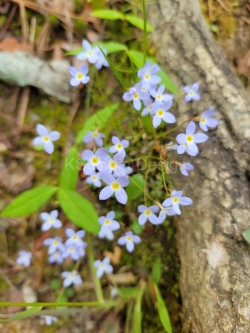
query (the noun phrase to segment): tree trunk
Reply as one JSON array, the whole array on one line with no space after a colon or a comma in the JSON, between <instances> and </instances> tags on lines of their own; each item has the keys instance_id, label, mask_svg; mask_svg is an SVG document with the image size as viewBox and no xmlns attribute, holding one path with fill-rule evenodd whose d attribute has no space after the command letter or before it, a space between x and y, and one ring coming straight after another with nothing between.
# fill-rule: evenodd
<instances>
[{"instance_id":1,"label":"tree trunk","mask_svg":"<svg viewBox=\"0 0 250 333\"><path fill-rule=\"evenodd\" d=\"M211 139L200 145L200 151L197 157L183 156L179 155L179 160L192 162L196 168L188 179L178 173L173 175L176 188L184 191L184 195L192 198L195 204L183 208L183 215L176 218L178 247L181 263L180 287L182 296L184 317L183 332L202 333L215 333L228 332L237 333L250 332L250 265L249 246L242 237L242 232L250 226L250 120L249 97L225 58L224 54L213 39L201 12L198 0L158 0L155 4L148 6L149 22L156 27L152 39L158 48L157 59L179 88L197 81L201 84L201 101L189 103L180 102L178 108L172 111L178 116L179 122L186 120L208 109L215 109L219 125L217 129L208 133Z\"/></svg>"}]
</instances>

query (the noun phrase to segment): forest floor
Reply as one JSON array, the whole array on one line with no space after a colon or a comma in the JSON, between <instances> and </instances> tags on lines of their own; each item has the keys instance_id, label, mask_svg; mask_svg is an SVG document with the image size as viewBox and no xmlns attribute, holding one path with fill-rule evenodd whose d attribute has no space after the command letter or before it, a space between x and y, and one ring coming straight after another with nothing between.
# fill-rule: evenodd
<instances>
[{"instance_id":1,"label":"forest floor","mask_svg":"<svg viewBox=\"0 0 250 333\"><path fill-rule=\"evenodd\" d=\"M91 89L91 99L84 89L80 90L76 101L68 105L44 94L32 87L22 88L0 81L0 211L21 192L39 184L56 184L65 154L64 146L71 144L86 118L86 107L89 114L103 107L107 99L115 103L122 94L122 88L112 76L109 70L101 70L97 81L97 88ZM49 4L46 12L40 10L38 2L3 2L0 7L0 51L26 51L44 59L65 59L67 51L81 46L81 39L86 38L93 43L100 40L125 42L135 49L142 50L142 33L127 22L107 21L105 24L98 19L87 21L73 18L80 13L88 14L91 8L89 3L83 7L81 1L68 2L67 15L65 15L65 2L52 0ZM77 301L96 300L90 276L86 268L87 262L83 261L81 265L85 280L80 288L69 288L67 294L63 294L60 285L60 268L46 264L46 253L42 243L51 234L41 235L38 212L28 217L14 219L0 218L0 301L27 302L31 301L48 302L56 301L61 294L59 301ZM107 250L119 269L120 286L135 285L148 277L156 259L160 257L163 264L163 271L159 286L168 308L175 333L181 333L181 300L178 284L179 266L178 255L175 243L175 228L171 220L156 229L150 225L145 227L142 235L143 243L132 255L120 254L120 248L111 243L94 240L96 257ZM248 91L250 92L250 3L233 0L201 0L201 6L212 32ZM126 315L125 307L119 309L93 310L85 309L72 314L62 312L60 319L54 326L45 326L39 316L0 326L0 333L24 332L35 333L78 333L82 332L95 333L123 333ZM110 123L105 135L127 136L133 144L129 155L136 156L144 151L141 141L135 141L137 120L132 120L122 103L117 115ZM32 139L36 136L35 129L36 123L48 123L63 135L59 149L50 157L33 148ZM155 309L147 298L143 306L143 333L164 332L156 313ZM161 177L151 174L148 179L148 188L150 195L160 201L165 200ZM26 269L16 265L15 260L20 249L31 249L35 256L37 263ZM80 173L77 188L87 198L94 202L99 214L103 206L96 201L96 192L86 187L84 174ZM129 207L120 212L120 217L125 225L137 218L130 212L135 211L140 202L140 197L131 202ZM10 307L1 310L1 314L10 314L23 309ZM126 10L127 3L122 1L114 4L115 9ZM112 61L117 64L128 61L117 55L112 55ZM105 278L103 284L108 299L111 282ZM150 44L149 34L148 53L154 56L157 52ZM61 218L64 227L70 226L70 222L62 214ZM67 57L72 65L79 65L74 57ZM137 5L132 4L130 8L137 14L139 11ZM45 207L49 210L55 208L55 204ZM107 208L114 209L113 200ZM77 112L73 106L78 103Z\"/></svg>"}]
</instances>

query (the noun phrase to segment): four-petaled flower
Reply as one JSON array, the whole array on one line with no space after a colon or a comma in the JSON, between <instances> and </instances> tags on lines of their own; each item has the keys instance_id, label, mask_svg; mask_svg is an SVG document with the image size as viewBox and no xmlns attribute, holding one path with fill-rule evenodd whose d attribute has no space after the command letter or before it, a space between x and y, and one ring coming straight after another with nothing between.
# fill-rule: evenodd
<instances>
[{"instance_id":1,"label":"four-petaled flower","mask_svg":"<svg viewBox=\"0 0 250 333\"><path fill-rule=\"evenodd\" d=\"M100 216L98 220L101 225L101 229L98 235L100 239L105 237L109 240L113 240L114 238L113 230L114 231L115 231L119 229L120 227L119 223L115 220L114 221L115 215L114 211L110 211L106 216Z\"/></svg>"},{"instance_id":2,"label":"four-petaled flower","mask_svg":"<svg viewBox=\"0 0 250 333\"><path fill-rule=\"evenodd\" d=\"M151 98L150 98L143 100L143 103L145 107L142 112L142 116L144 116L148 114L153 115L153 110L152 108L154 103L153 102Z\"/></svg>"},{"instance_id":3,"label":"four-petaled flower","mask_svg":"<svg viewBox=\"0 0 250 333\"><path fill-rule=\"evenodd\" d=\"M122 204L126 204L128 198L126 193L124 189L122 188L128 186L130 180L126 177L118 177L117 179L111 174L107 173L103 173L101 174L102 180L109 186L104 187L101 191L99 195L99 200L105 200L109 198L114 194L118 202Z\"/></svg>"},{"instance_id":4,"label":"four-petaled flower","mask_svg":"<svg viewBox=\"0 0 250 333\"><path fill-rule=\"evenodd\" d=\"M191 155L189 151L191 151L192 152L194 156L198 154L198 148L196 144L196 143L200 143L204 142L209 138L206 134L200 133L198 133L194 134L195 130L195 124L192 120L187 126L186 130L186 134L181 134L177 135L176 139L179 144L180 144L177 149L177 154L182 154L186 151Z\"/></svg>"},{"instance_id":5,"label":"four-petaled flower","mask_svg":"<svg viewBox=\"0 0 250 333\"><path fill-rule=\"evenodd\" d=\"M31 264L30 263L32 257L32 253L27 251L23 251L25 250L18 252L18 257L16 261L16 262L18 265L22 265L26 267L27 267Z\"/></svg>"},{"instance_id":6,"label":"four-petaled flower","mask_svg":"<svg viewBox=\"0 0 250 333\"><path fill-rule=\"evenodd\" d=\"M159 104L161 104L167 101L171 101L173 100L173 96L169 94L164 94L165 87L166 86L162 85L156 90L157 89L150 89L149 93L155 98L155 102Z\"/></svg>"},{"instance_id":7,"label":"four-petaled flower","mask_svg":"<svg viewBox=\"0 0 250 333\"><path fill-rule=\"evenodd\" d=\"M139 205L138 207L138 211L142 214L139 217L138 222L140 225L144 225L148 219L152 224L158 224L158 219L156 215L154 214L157 213L159 211L159 207L155 205L153 206L148 207L143 205Z\"/></svg>"},{"instance_id":8,"label":"four-petaled flower","mask_svg":"<svg viewBox=\"0 0 250 333\"><path fill-rule=\"evenodd\" d=\"M174 207L166 207L168 208L163 207L160 212L158 219L158 224L160 224L164 222L167 216L172 216L176 215L176 213L173 208Z\"/></svg>"},{"instance_id":9,"label":"four-petaled flower","mask_svg":"<svg viewBox=\"0 0 250 333\"><path fill-rule=\"evenodd\" d=\"M60 133L56 131L49 132L45 126L40 124L37 124L36 126L36 130L39 135L39 136L33 139L33 144L36 146L43 146L45 151L49 154L52 154L54 150L54 146L52 142L58 140L60 137Z\"/></svg>"},{"instance_id":10,"label":"four-petaled flower","mask_svg":"<svg viewBox=\"0 0 250 333\"><path fill-rule=\"evenodd\" d=\"M110 259L109 257L105 257L103 260L103 261L98 260L94 261L94 265L97 270L96 272L96 276L99 278L101 278L102 277L104 273L109 274L113 272L113 268L110 264Z\"/></svg>"},{"instance_id":11,"label":"four-petaled flower","mask_svg":"<svg viewBox=\"0 0 250 333\"><path fill-rule=\"evenodd\" d=\"M64 252L56 251L50 255L48 259L49 264L50 263L54 263L61 264L63 262L64 258Z\"/></svg>"},{"instance_id":12,"label":"four-petaled flower","mask_svg":"<svg viewBox=\"0 0 250 333\"><path fill-rule=\"evenodd\" d=\"M187 102L192 101L190 100L198 101L200 100L200 96L197 92L199 89L199 85L198 83L194 83L191 87L191 89L189 86L185 86L183 89L186 94L185 98L183 99Z\"/></svg>"},{"instance_id":13,"label":"four-petaled flower","mask_svg":"<svg viewBox=\"0 0 250 333\"><path fill-rule=\"evenodd\" d=\"M158 84L161 80L162 79L158 76L154 75L155 74L159 71L159 66L155 64L151 66L147 68L146 68L140 73L141 75L142 84L145 89L148 90L150 89L152 84Z\"/></svg>"},{"instance_id":14,"label":"four-petaled flower","mask_svg":"<svg viewBox=\"0 0 250 333\"><path fill-rule=\"evenodd\" d=\"M184 176L188 176L189 175L188 171L190 171L194 169L194 166L190 163L182 163L180 166L180 171Z\"/></svg>"},{"instance_id":15,"label":"four-petaled flower","mask_svg":"<svg viewBox=\"0 0 250 333\"><path fill-rule=\"evenodd\" d=\"M170 142L166 145L166 150L170 151L175 150L177 150L178 146L178 144L174 144L172 141Z\"/></svg>"},{"instance_id":16,"label":"four-petaled flower","mask_svg":"<svg viewBox=\"0 0 250 333\"><path fill-rule=\"evenodd\" d=\"M58 219L57 220L58 214L58 210L54 210L49 213L44 212L40 214L40 218L45 222L42 225L41 229L42 231L46 231L50 229L51 227L56 228L56 229L61 227L62 226L62 222Z\"/></svg>"},{"instance_id":17,"label":"four-petaled flower","mask_svg":"<svg viewBox=\"0 0 250 333\"><path fill-rule=\"evenodd\" d=\"M118 244L124 246L122 245L126 245L126 248L128 252L133 252L134 248L134 244L137 244L141 242L141 240L139 236L133 234L133 232L129 231L125 233L125 236L120 237L118 240Z\"/></svg>"},{"instance_id":18,"label":"four-petaled flower","mask_svg":"<svg viewBox=\"0 0 250 333\"><path fill-rule=\"evenodd\" d=\"M88 184L92 184L96 187L101 187L101 183L100 178L101 180L100 176L100 172L93 172L90 176L86 178L86 183Z\"/></svg>"},{"instance_id":19,"label":"four-petaled flower","mask_svg":"<svg viewBox=\"0 0 250 333\"><path fill-rule=\"evenodd\" d=\"M88 132L85 137L84 136L83 142L86 143L90 142L94 140L96 144L100 147L104 146L103 145L103 140L101 139L105 138L105 135L96 131L94 132Z\"/></svg>"},{"instance_id":20,"label":"four-petaled flower","mask_svg":"<svg viewBox=\"0 0 250 333\"><path fill-rule=\"evenodd\" d=\"M65 251L65 247L63 243L62 245L62 239L60 237L56 237L54 238L49 238L45 240L43 244L46 246L49 246L48 251L48 253L49 255L55 252L57 251L55 250L61 250L59 251L63 252Z\"/></svg>"},{"instance_id":21,"label":"four-petaled flower","mask_svg":"<svg viewBox=\"0 0 250 333\"><path fill-rule=\"evenodd\" d=\"M90 77L87 75L89 70L87 65L82 65L79 70L72 66L68 68L69 74L73 76L70 80L70 85L73 86L77 86L81 83L85 84L89 82L90 81Z\"/></svg>"},{"instance_id":22,"label":"four-petaled flower","mask_svg":"<svg viewBox=\"0 0 250 333\"><path fill-rule=\"evenodd\" d=\"M75 271L71 272L65 271L66 272L62 272L61 274L64 279L63 284L64 287L67 287L71 285L71 284L76 285L78 285L82 283L82 280L79 274Z\"/></svg>"},{"instance_id":23,"label":"four-petaled flower","mask_svg":"<svg viewBox=\"0 0 250 333\"><path fill-rule=\"evenodd\" d=\"M101 169L101 172L106 172L113 173L115 177L127 176L126 175L126 174L123 166L121 165L124 159L124 154L122 153L118 153L112 158L107 155L104 160L106 163L105 167L104 168L104 164Z\"/></svg>"},{"instance_id":24,"label":"four-petaled flower","mask_svg":"<svg viewBox=\"0 0 250 333\"><path fill-rule=\"evenodd\" d=\"M95 63L95 68L98 70L102 68L103 66L108 67L109 67L109 65L106 59L101 51L99 49L99 52L97 54L97 59ZM107 50L102 47L102 51L106 54L105 55L107 54Z\"/></svg>"},{"instance_id":25,"label":"four-petaled flower","mask_svg":"<svg viewBox=\"0 0 250 333\"><path fill-rule=\"evenodd\" d=\"M149 95L145 90L143 93L142 89L142 85L140 82L133 87L129 88L129 91L125 93L124 92L123 99L126 101L133 101L133 105L136 110L139 111L141 108L141 100L147 99L149 96Z\"/></svg>"},{"instance_id":26,"label":"four-petaled flower","mask_svg":"<svg viewBox=\"0 0 250 333\"><path fill-rule=\"evenodd\" d=\"M90 63L95 64L98 58L99 48L97 47L92 48L90 44L87 40L83 40L82 43L83 49L84 47L84 52L79 53L76 57L79 60L88 60Z\"/></svg>"},{"instance_id":27,"label":"four-petaled flower","mask_svg":"<svg viewBox=\"0 0 250 333\"><path fill-rule=\"evenodd\" d=\"M191 205L193 202L190 198L186 197L182 197L182 191L173 190L171 193L171 198L166 199L162 204L165 207L172 207L176 214L181 215L180 205L185 205L183 206Z\"/></svg>"},{"instance_id":28,"label":"four-petaled flower","mask_svg":"<svg viewBox=\"0 0 250 333\"><path fill-rule=\"evenodd\" d=\"M84 166L83 170L85 174L86 175L90 175L95 171L95 167L96 168L100 171L101 166L105 167L105 163L103 160L107 155L107 150L104 148L100 148L94 153L90 150L85 150L82 154L82 158L83 160L87 160L89 162Z\"/></svg>"},{"instance_id":29,"label":"four-petaled flower","mask_svg":"<svg viewBox=\"0 0 250 333\"><path fill-rule=\"evenodd\" d=\"M124 157L126 156L125 147L126 149L129 145L129 141L127 140L121 140L118 137L114 136L113 135L112 140L113 146L110 147L109 152L112 153L120 153L124 155Z\"/></svg>"},{"instance_id":30,"label":"four-petaled flower","mask_svg":"<svg viewBox=\"0 0 250 333\"><path fill-rule=\"evenodd\" d=\"M50 326L51 325L58 320L56 317L47 315L41 316L42 320L43 318L44 320L46 324L46 325Z\"/></svg>"},{"instance_id":31,"label":"four-petaled flower","mask_svg":"<svg viewBox=\"0 0 250 333\"><path fill-rule=\"evenodd\" d=\"M63 256L64 258L71 257L72 260L77 261L80 257L84 257L85 253L84 247L79 247L75 245L69 245L68 247L67 245L65 252L64 250Z\"/></svg>"},{"instance_id":32,"label":"four-petaled flower","mask_svg":"<svg viewBox=\"0 0 250 333\"><path fill-rule=\"evenodd\" d=\"M65 243L66 246L76 245L74 246L78 247L86 247L87 245L88 244L81 239L82 238L85 236L85 232L84 230L80 230L76 232L72 229L71 228L67 228L65 231L65 233L68 238Z\"/></svg>"},{"instance_id":33,"label":"four-petaled flower","mask_svg":"<svg viewBox=\"0 0 250 333\"><path fill-rule=\"evenodd\" d=\"M200 116L200 120L199 125L202 130L207 131L209 127L212 128L216 127L218 125L218 121L215 119L210 117L214 114L214 110L205 110Z\"/></svg>"},{"instance_id":34,"label":"four-petaled flower","mask_svg":"<svg viewBox=\"0 0 250 333\"><path fill-rule=\"evenodd\" d=\"M162 120L163 120L167 123L174 123L176 120L175 116L171 113L166 111L172 106L172 100L169 100L160 105L156 103L154 103L153 108L153 126L156 128L160 125Z\"/></svg>"}]
</instances>

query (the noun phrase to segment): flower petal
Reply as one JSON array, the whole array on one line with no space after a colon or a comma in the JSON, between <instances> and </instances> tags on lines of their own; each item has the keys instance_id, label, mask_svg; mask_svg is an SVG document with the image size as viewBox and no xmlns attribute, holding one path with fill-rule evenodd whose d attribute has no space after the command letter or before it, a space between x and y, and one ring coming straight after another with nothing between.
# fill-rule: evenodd
<instances>
[{"instance_id":1,"label":"flower petal","mask_svg":"<svg viewBox=\"0 0 250 333\"><path fill-rule=\"evenodd\" d=\"M95 167L89 162L84 166L83 171L85 175L90 175L95 171Z\"/></svg>"},{"instance_id":2,"label":"flower petal","mask_svg":"<svg viewBox=\"0 0 250 333\"><path fill-rule=\"evenodd\" d=\"M71 66L70 66L68 70L69 74L73 76L74 78L78 73L78 71L75 67Z\"/></svg>"},{"instance_id":3,"label":"flower petal","mask_svg":"<svg viewBox=\"0 0 250 333\"><path fill-rule=\"evenodd\" d=\"M50 216L56 219L58 216L58 210L54 210L50 212Z\"/></svg>"},{"instance_id":4,"label":"flower petal","mask_svg":"<svg viewBox=\"0 0 250 333\"><path fill-rule=\"evenodd\" d=\"M120 245L125 245L126 243L126 236L123 236L119 238L117 242L119 246Z\"/></svg>"},{"instance_id":5,"label":"flower petal","mask_svg":"<svg viewBox=\"0 0 250 333\"><path fill-rule=\"evenodd\" d=\"M189 134L193 135L195 131L195 124L192 120L187 126L186 130L186 134L189 135Z\"/></svg>"},{"instance_id":6,"label":"flower petal","mask_svg":"<svg viewBox=\"0 0 250 333\"><path fill-rule=\"evenodd\" d=\"M126 204L126 203L128 199L127 195L124 189L122 188L121 188L117 191L115 191L115 196L118 202L122 204Z\"/></svg>"},{"instance_id":7,"label":"flower petal","mask_svg":"<svg viewBox=\"0 0 250 333\"><path fill-rule=\"evenodd\" d=\"M60 137L60 133L56 131L53 131L49 133L49 137L51 141L55 141L59 139Z\"/></svg>"},{"instance_id":8,"label":"flower petal","mask_svg":"<svg viewBox=\"0 0 250 333\"><path fill-rule=\"evenodd\" d=\"M179 200L180 204L185 206L190 205L193 203L192 199L191 199L187 197L181 197Z\"/></svg>"},{"instance_id":9,"label":"flower petal","mask_svg":"<svg viewBox=\"0 0 250 333\"><path fill-rule=\"evenodd\" d=\"M41 136L45 136L48 135L48 131L46 127L44 125L38 124L36 125L36 129L37 133Z\"/></svg>"},{"instance_id":10,"label":"flower petal","mask_svg":"<svg viewBox=\"0 0 250 333\"><path fill-rule=\"evenodd\" d=\"M184 134L178 134L176 138L176 140L179 144L184 145L186 142L186 135Z\"/></svg>"},{"instance_id":11,"label":"flower petal","mask_svg":"<svg viewBox=\"0 0 250 333\"><path fill-rule=\"evenodd\" d=\"M197 133L195 134L194 135L194 142L197 143L202 143L208 140L209 138L206 134L202 133Z\"/></svg>"},{"instance_id":12,"label":"flower petal","mask_svg":"<svg viewBox=\"0 0 250 333\"><path fill-rule=\"evenodd\" d=\"M100 148L96 151L95 155L101 159L104 159L107 155L108 153L106 149L104 148Z\"/></svg>"},{"instance_id":13,"label":"flower petal","mask_svg":"<svg viewBox=\"0 0 250 333\"><path fill-rule=\"evenodd\" d=\"M52 154L54 150L54 146L52 142L46 142L44 145L44 149L48 154Z\"/></svg>"},{"instance_id":14,"label":"flower petal","mask_svg":"<svg viewBox=\"0 0 250 333\"><path fill-rule=\"evenodd\" d=\"M82 159L88 161L94 156L94 153L90 150L87 150L83 151L82 155Z\"/></svg>"},{"instance_id":15,"label":"flower petal","mask_svg":"<svg viewBox=\"0 0 250 333\"><path fill-rule=\"evenodd\" d=\"M33 139L32 143L36 146L43 146L44 145L44 141L42 137L37 137Z\"/></svg>"},{"instance_id":16,"label":"flower petal","mask_svg":"<svg viewBox=\"0 0 250 333\"><path fill-rule=\"evenodd\" d=\"M114 192L111 188L110 186L105 186L107 187L104 187L101 191L99 195L99 200L105 200L111 197Z\"/></svg>"},{"instance_id":17,"label":"flower petal","mask_svg":"<svg viewBox=\"0 0 250 333\"><path fill-rule=\"evenodd\" d=\"M134 243L131 241L126 243L126 247L127 251L131 253L132 251L133 253L134 247Z\"/></svg>"},{"instance_id":18,"label":"flower petal","mask_svg":"<svg viewBox=\"0 0 250 333\"><path fill-rule=\"evenodd\" d=\"M145 214L142 213L139 217L138 220L139 225L144 225L146 223L147 219L147 216L146 218Z\"/></svg>"}]
</instances>

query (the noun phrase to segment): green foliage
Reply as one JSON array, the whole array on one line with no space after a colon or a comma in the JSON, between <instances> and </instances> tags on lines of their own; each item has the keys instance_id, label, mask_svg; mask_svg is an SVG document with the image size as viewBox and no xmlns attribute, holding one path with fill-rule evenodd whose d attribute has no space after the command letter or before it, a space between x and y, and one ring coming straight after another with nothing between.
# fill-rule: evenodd
<instances>
[{"instance_id":1,"label":"green foliage","mask_svg":"<svg viewBox=\"0 0 250 333\"><path fill-rule=\"evenodd\" d=\"M153 266L153 268L151 274L151 279L153 283L158 284L160 280L161 276L161 259L158 257L155 262Z\"/></svg>"},{"instance_id":2,"label":"green foliage","mask_svg":"<svg viewBox=\"0 0 250 333\"><path fill-rule=\"evenodd\" d=\"M244 239L250 244L250 229L248 229L244 231L242 235L243 235Z\"/></svg>"},{"instance_id":3,"label":"green foliage","mask_svg":"<svg viewBox=\"0 0 250 333\"><path fill-rule=\"evenodd\" d=\"M160 84L164 84L168 90L169 90L174 93L180 94L179 90L178 89L174 84L172 81L163 70L159 70L161 71L156 75L161 76L162 80ZM138 69L143 67L144 63L143 54L135 50L128 50L127 53L132 62L133 62ZM153 58L146 57L146 61L149 61L153 63L157 63L156 62Z\"/></svg>"},{"instance_id":4,"label":"green foliage","mask_svg":"<svg viewBox=\"0 0 250 333\"><path fill-rule=\"evenodd\" d=\"M54 290L58 290L60 287L61 283L60 279L53 279L50 284L50 285L53 291Z\"/></svg>"},{"instance_id":5,"label":"green foliage","mask_svg":"<svg viewBox=\"0 0 250 333\"><path fill-rule=\"evenodd\" d=\"M69 189L61 188L58 192L58 198L61 206L64 212L70 220L81 228L92 233L96 234L99 232L100 226L98 222L98 216L96 211L94 207L88 200L84 198L79 194Z\"/></svg>"},{"instance_id":6,"label":"green foliage","mask_svg":"<svg viewBox=\"0 0 250 333\"><path fill-rule=\"evenodd\" d=\"M156 284L154 284L154 288L156 295L157 304L158 312L161 322L167 333L172 333L172 329L170 320L167 308L158 288Z\"/></svg>"},{"instance_id":7,"label":"green foliage","mask_svg":"<svg viewBox=\"0 0 250 333\"><path fill-rule=\"evenodd\" d=\"M130 202L135 199L139 197L143 194L144 186L144 179L142 175L140 174L136 174L131 177L130 178L130 183L127 187L126 190L128 197L128 202Z\"/></svg>"},{"instance_id":8,"label":"green foliage","mask_svg":"<svg viewBox=\"0 0 250 333\"><path fill-rule=\"evenodd\" d=\"M40 311L43 307L41 306L35 306L37 307L32 307L27 310L20 312L17 313L5 319L0 319L0 323L9 323L26 318L31 316L35 314Z\"/></svg>"},{"instance_id":9,"label":"green foliage","mask_svg":"<svg viewBox=\"0 0 250 333\"><path fill-rule=\"evenodd\" d=\"M141 328L142 312L141 308L142 296L144 291L143 287L140 291L140 292L136 299L134 311L133 318L133 333L141 333Z\"/></svg>"},{"instance_id":10,"label":"green foliage","mask_svg":"<svg viewBox=\"0 0 250 333\"><path fill-rule=\"evenodd\" d=\"M141 290L140 288L134 287L120 287L118 291L120 296L123 297L133 298L138 297L139 293L140 295Z\"/></svg>"},{"instance_id":11,"label":"green foliage","mask_svg":"<svg viewBox=\"0 0 250 333\"><path fill-rule=\"evenodd\" d=\"M121 51L127 51L127 47L125 44L116 42L101 42L97 44L94 44L94 46L102 46L106 49L107 53L108 54ZM85 48L81 47L70 51L65 54L69 56L72 55L77 55L85 50L83 49Z\"/></svg>"},{"instance_id":12,"label":"green foliage","mask_svg":"<svg viewBox=\"0 0 250 333\"><path fill-rule=\"evenodd\" d=\"M144 29L144 23L143 19L141 19L138 17L134 15L125 15L125 20L126 20L132 24L133 25L142 30ZM146 23L146 31L149 32L153 32L154 30L152 26L148 23Z\"/></svg>"},{"instance_id":13,"label":"green foliage","mask_svg":"<svg viewBox=\"0 0 250 333\"><path fill-rule=\"evenodd\" d=\"M79 144L82 140L86 134L86 133L90 131L94 131L97 126L99 130L107 123L109 119L117 108L118 108L119 104L120 103L114 103L109 106L105 107L105 108L98 111L88 119L85 122L83 127L81 131L78 132L76 140L76 143Z\"/></svg>"},{"instance_id":14,"label":"green foliage","mask_svg":"<svg viewBox=\"0 0 250 333\"><path fill-rule=\"evenodd\" d=\"M79 174L78 165L78 152L76 148L72 147L69 152L65 160L62 171L60 175L60 187L74 190L78 179L78 172Z\"/></svg>"},{"instance_id":15,"label":"green foliage","mask_svg":"<svg viewBox=\"0 0 250 333\"><path fill-rule=\"evenodd\" d=\"M18 196L1 212L0 216L9 217L19 217L28 215L36 211L46 203L52 196L57 191L57 187L53 186L46 185L44 186L40 186L24 192Z\"/></svg>"}]
</instances>

